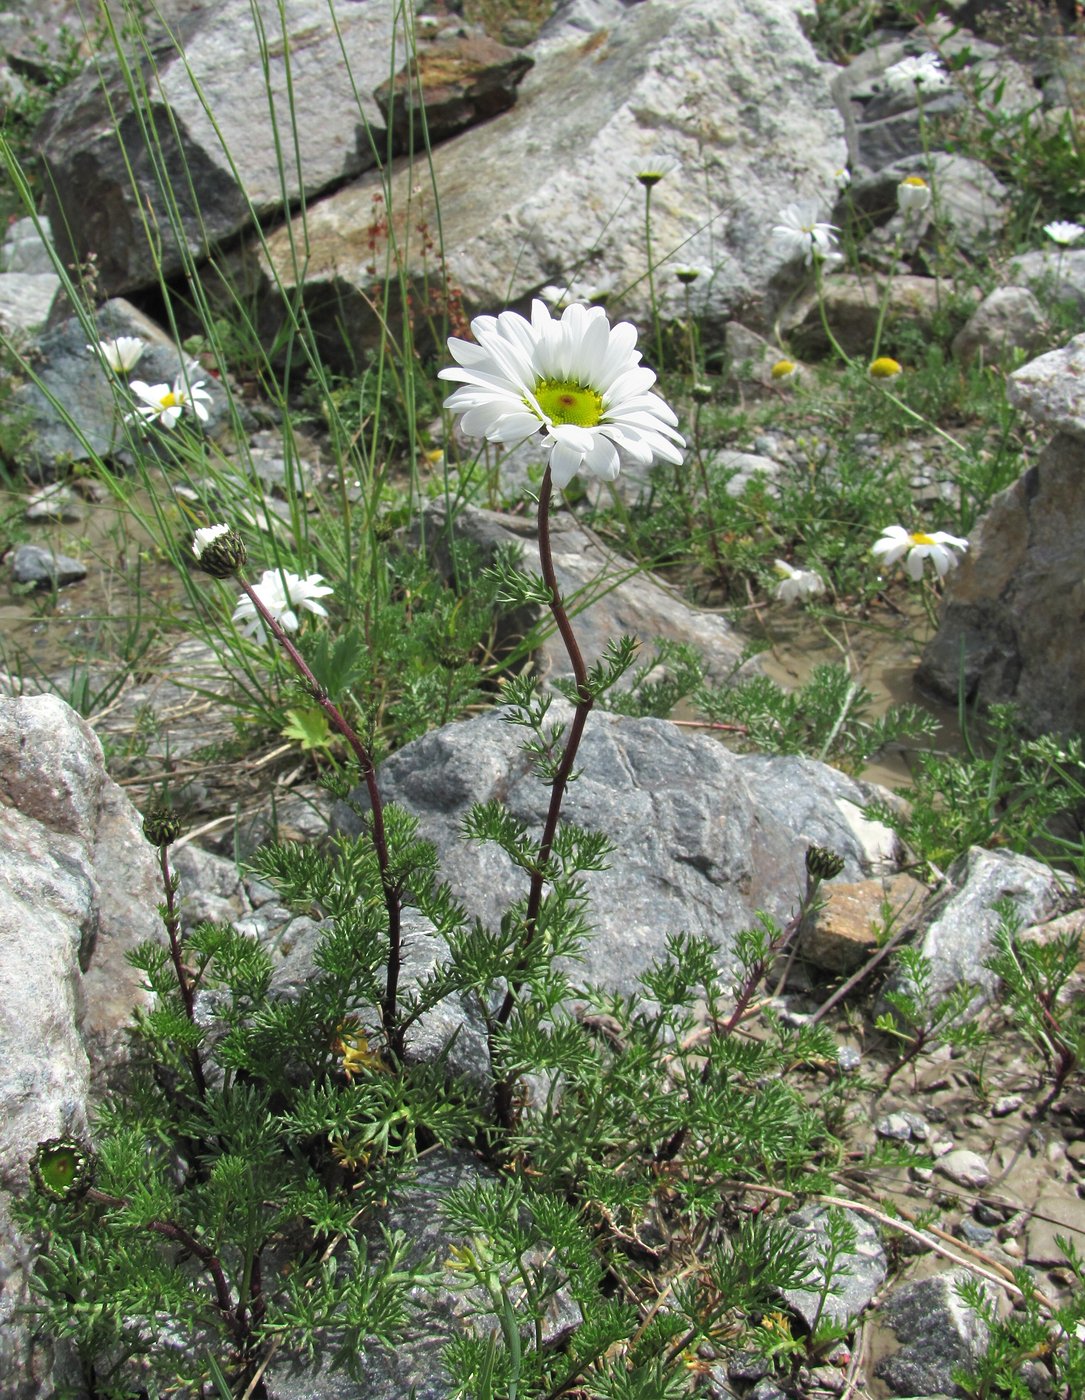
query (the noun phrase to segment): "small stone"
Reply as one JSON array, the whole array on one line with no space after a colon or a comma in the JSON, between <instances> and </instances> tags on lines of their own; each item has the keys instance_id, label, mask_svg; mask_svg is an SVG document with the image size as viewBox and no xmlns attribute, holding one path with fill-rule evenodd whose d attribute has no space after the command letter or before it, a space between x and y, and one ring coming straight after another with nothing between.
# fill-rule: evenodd
<instances>
[{"instance_id":1,"label":"small stone","mask_svg":"<svg viewBox=\"0 0 1085 1400\"><path fill-rule=\"evenodd\" d=\"M1022 1107L1024 1100L1022 1096L1018 1094L1000 1096L991 1107L991 1115L995 1118L1002 1118L1010 1115Z\"/></svg>"},{"instance_id":2,"label":"small stone","mask_svg":"<svg viewBox=\"0 0 1085 1400\"><path fill-rule=\"evenodd\" d=\"M83 511L68 487L61 483L53 483L34 492L29 496L24 518L31 523L50 521L74 522L82 519Z\"/></svg>"},{"instance_id":3,"label":"small stone","mask_svg":"<svg viewBox=\"0 0 1085 1400\"><path fill-rule=\"evenodd\" d=\"M861 1066L862 1060L861 1052L857 1048L849 1046L839 1046L837 1052L838 1065L842 1073L849 1074L857 1072Z\"/></svg>"},{"instance_id":4,"label":"small stone","mask_svg":"<svg viewBox=\"0 0 1085 1400\"><path fill-rule=\"evenodd\" d=\"M960 1223L957 1228L957 1234L966 1242L975 1246L982 1246L987 1244L992 1240L994 1233L993 1229L967 1216Z\"/></svg>"},{"instance_id":5,"label":"small stone","mask_svg":"<svg viewBox=\"0 0 1085 1400\"><path fill-rule=\"evenodd\" d=\"M912 1141L925 1142L930 1138L930 1126L924 1118L917 1114L905 1111L902 1116L908 1125Z\"/></svg>"},{"instance_id":6,"label":"small stone","mask_svg":"<svg viewBox=\"0 0 1085 1400\"><path fill-rule=\"evenodd\" d=\"M771 1370L771 1362L755 1352L738 1352L729 1362L727 1368L727 1377L731 1380L750 1382L756 1382L768 1375Z\"/></svg>"},{"instance_id":7,"label":"small stone","mask_svg":"<svg viewBox=\"0 0 1085 1400\"><path fill-rule=\"evenodd\" d=\"M59 588L83 580L87 575L87 568L78 561L37 545L23 544L15 550L12 563L12 578L16 584L30 584L39 589L54 587Z\"/></svg>"},{"instance_id":8,"label":"small stone","mask_svg":"<svg viewBox=\"0 0 1085 1400\"><path fill-rule=\"evenodd\" d=\"M1028 1263L1040 1268L1050 1268L1065 1265L1066 1256L1057 1243L1055 1237L1062 1237L1075 1246L1079 1252L1085 1250L1085 1206L1074 1188L1053 1182L1041 1190L1026 1231L1026 1256Z\"/></svg>"},{"instance_id":9,"label":"small stone","mask_svg":"<svg viewBox=\"0 0 1085 1400\"><path fill-rule=\"evenodd\" d=\"M989 1182L991 1173L987 1162L978 1154L967 1149L959 1148L951 1151L939 1158L936 1170L958 1185L973 1188L981 1188Z\"/></svg>"},{"instance_id":10,"label":"small stone","mask_svg":"<svg viewBox=\"0 0 1085 1400\"><path fill-rule=\"evenodd\" d=\"M932 1168L912 1166L909 1172L910 1177L918 1183L928 1184L933 1180L934 1172Z\"/></svg>"},{"instance_id":11,"label":"small stone","mask_svg":"<svg viewBox=\"0 0 1085 1400\"><path fill-rule=\"evenodd\" d=\"M911 1139L911 1128L905 1113L891 1113L876 1122L875 1131L878 1137L892 1140L907 1141Z\"/></svg>"}]
</instances>

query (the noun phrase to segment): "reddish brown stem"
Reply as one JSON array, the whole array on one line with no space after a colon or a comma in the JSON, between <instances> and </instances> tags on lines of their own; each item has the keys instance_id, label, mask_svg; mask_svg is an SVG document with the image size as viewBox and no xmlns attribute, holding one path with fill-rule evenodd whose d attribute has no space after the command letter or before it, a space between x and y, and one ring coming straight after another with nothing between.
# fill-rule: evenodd
<instances>
[{"instance_id":1,"label":"reddish brown stem","mask_svg":"<svg viewBox=\"0 0 1085 1400\"><path fill-rule=\"evenodd\" d=\"M594 702L588 683L587 669L561 596L552 556L549 514L553 488L551 473L548 465L541 486L538 516L539 551L541 572L550 595L550 610L569 657L576 686L577 702L560 763L553 781L550 802L531 878L519 963L535 938L546 875L564 797L588 717ZM493 1023L494 1028L506 1026L523 984L514 971L510 977L505 997ZM496 1102L499 1121L507 1128L511 1128L513 1081L505 1079L496 1086Z\"/></svg>"},{"instance_id":2,"label":"reddish brown stem","mask_svg":"<svg viewBox=\"0 0 1085 1400\"><path fill-rule=\"evenodd\" d=\"M310 668L279 622L271 613L255 589L239 574L236 579L264 622L306 683L313 697L332 725L346 740L358 763L367 788L372 814L372 839L377 857L388 920L389 944L385 994L382 1003L382 1026L389 1049L395 1058L401 1060L403 1055L402 1033L397 1024L398 983L401 969L401 892L393 880L384 822L383 808L371 755L354 730L321 686Z\"/></svg>"},{"instance_id":3,"label":"reddish brown stem","mask_svg":"<svg viewBox=\"0 0 1085 1400\"><path fill-rule=\"evenodd\" d=\"M165 896L165 909L163 920L169 940L171 955L179 990L188 1020L195 1025L194 992L183 962L180 934L180 915L176 903L176 884L169 864L167 844L158 847L160 868ZM188 1057L198 1095L203 1100L206 1096L206 1082L198 1049L192 1046Z\"/></svg>"}]
</instances>

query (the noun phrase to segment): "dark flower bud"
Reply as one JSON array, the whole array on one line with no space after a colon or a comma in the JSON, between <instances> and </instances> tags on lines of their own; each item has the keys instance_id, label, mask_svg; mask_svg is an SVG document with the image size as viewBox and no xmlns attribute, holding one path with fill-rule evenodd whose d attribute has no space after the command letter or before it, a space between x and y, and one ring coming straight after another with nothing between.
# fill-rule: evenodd
<instances>
[{"instance_id":1,"label":"dark flower bud","mask_svg":"<svg viewBox=\"0 0 1085 1400\"><path fill-rule=\"evenodd\" d=\"M235 576L244 565L247 555L245 543L240 534L223 523L198 529L195 533L192 549L199 568L213 577L223 579Z\"/></svg>"},{"instance_id":2,"label":"dark flower bud","mask_svg":"<svg viewBox=\"0 0 1085 1400\"><path fill-rule=\"evenodd\" d=\"M92 1174L92 1161L90 1155L77 1140L70 1138L55 1138L40 1142L30 1165L31 1176L38 1189L55 1200L77 1199L90 1187Z\"/></svg>"},{"instance_id":3,"label":"dark flower bud","mask_svg":"<svg viewBox=\"0 0 1085 1400\"><path fill-rule=\"evenodd\" d=\"M156 800L147 810L144 816L142 829L145 837L150 844L158 848L166 847L176 841L182 829L182 822L165 803Z\"/></svg>"},{"instance_id":4,"label":"dark flower bud","mask_svg":"<svg viewBox=\"0 0 1085 1400\"><path fill-rule=\"evenodd\" d=\"M845 864L844 858L828 848L814 845L808 848L806 852L805 861L807 871L811 877L823 880L833 879L841 873Z\"/></svg>"}]
</instances>

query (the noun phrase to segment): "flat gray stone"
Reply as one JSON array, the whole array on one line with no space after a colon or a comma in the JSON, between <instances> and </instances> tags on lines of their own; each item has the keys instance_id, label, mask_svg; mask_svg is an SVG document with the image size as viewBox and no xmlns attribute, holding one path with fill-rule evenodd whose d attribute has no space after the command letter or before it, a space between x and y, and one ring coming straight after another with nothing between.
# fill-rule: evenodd
<instances>
[{"instance_id":1,"label":"flat gray stone","mask_svg":"<svg viewBox=\"0 0 1085 1400\"><path fill-rule=\"evenodd\" d=\"M80 581L87 576L87 568L79 561L65 555L35 544L23 544L15 550L12 560L12 579L16 584L31 585L39 589L64 587Z\"/></svg>"},{"instance_id":2,"label":"flat gray stone","mask_svg":"<svg viewBox=\"0 0 1085 1400\"><path fill-rule=\"evenodd\" d=\"M971 1276L963 1268L895 1288L875 1317L895 1334L900 1349L878 1362L874 1372L894 1396L917 1397L958 1394L953 1377L954 1368L974 1362L987 1346L988 1329L981 1319L961 1302L955 1290L957 1283Z\"/></svg>"}]
</instances>

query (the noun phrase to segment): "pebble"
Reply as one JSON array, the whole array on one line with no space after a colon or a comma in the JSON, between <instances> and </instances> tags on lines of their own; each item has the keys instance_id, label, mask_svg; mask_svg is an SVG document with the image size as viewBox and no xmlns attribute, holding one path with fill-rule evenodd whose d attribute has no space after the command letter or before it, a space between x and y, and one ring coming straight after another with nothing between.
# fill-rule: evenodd
<instances>
[{"instance_id":1,"label":"pebble","mask_svg":"<svg viewBox=\"0 0 1085 1400\"><path fill-rule=\"evenodd\" d=\"M994 1118L1003 1118L1015 1112L1022 1107L1024 1101L1023 1096L1016 1094L999 1097L992 1106L991 1113Z\"/></svg>"},{"instance_id":2,"label":"pebble","mask_svg":"<svg viewBox=\"0 0 1085 1400\"><path fill-rule=\"evenodd\" d=\"M939 1158L936 1170L958 1185L975 1188L983 1187L989 1182L991 1174L988 1164L980 1155L967 1149L959 1148L951 1151Z\"/></svg>"},{"instance_id":3,"label":"pebble","mask_svg":"<svg viewBox=\"0 0 1085 1400\"><path fill-rule=\"evenodd\" d=\"M838 1066L843 1073L854 1073L859 1070L862 1060L861 1052L853 1046L839 1046L837 1052Z\"/></svg>"},{"instance_id":4,"label":"pebble","mask_svg":"<svg viewBox=\"0 0 1085 1400\"><path fill-rule=\"evenodd\" d=\"M83 510L68 487L62 483L53 483L33 492L28 498L24 519L31 523L54 521L75 522L82 518Z\"/></svg>"},{"instance_id":5,"label":"pebble","mask_svg":"<svg viewBox=\"0 0 1085 1400\"><path fill-rule=\"evenodd\" d=\"M78 561L37 545L23 544L15 550L12 562L12 578L15 583L31 584L40 589L51 587L62 587L79 581L87 577L87 568Z\"/></svg>"},{"instance_id":6,"label":"pebble","mask_svg":"<svg viewBox=\"0 0 1085 1400\"><path fill-rule=\"evenodd\" d=\"M982 1246L990 1242L994 1236L994 1230L990 1227L982 1224L967 1216L962 1220L957 1228L958 1235L966 1242L975 1246Z\"/></svg>"},{"instance_id":7,"label":"pebble","mask_svg":"<svg viewBox=\"0 0 1085 1400\"><path fill-rule=\"evenodd\" d=\"M905 1141L909 1140L911 1136L911 1129L908 1119L911 1115L907 1115L903 1113L892 1113L877 1121L875 1130L878 1137L894 1140Z\"/></svg>"}]
</instances>

